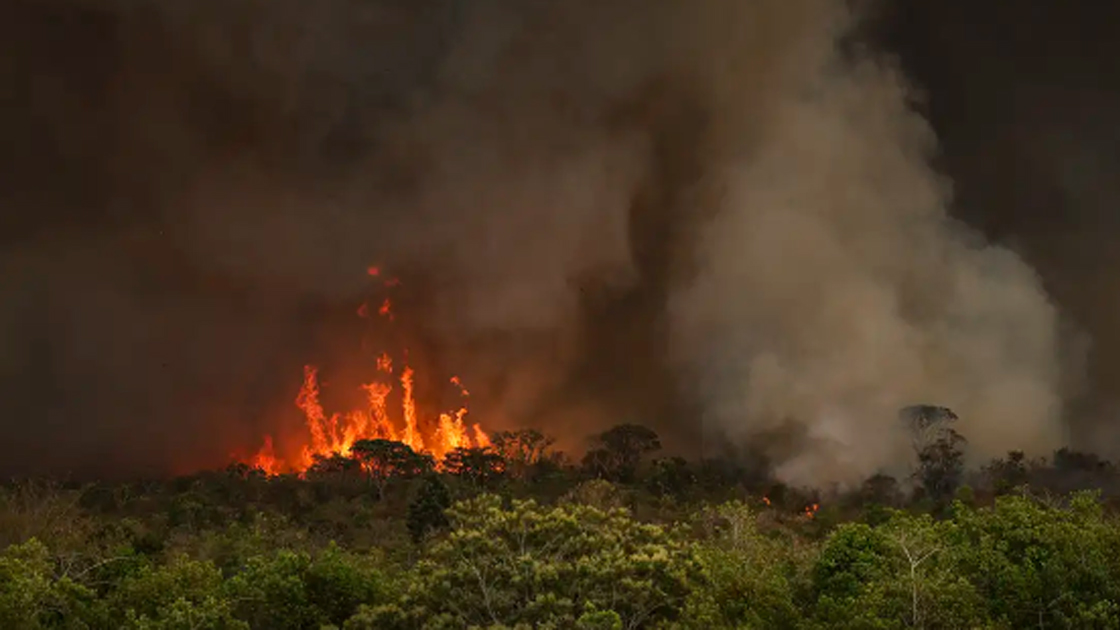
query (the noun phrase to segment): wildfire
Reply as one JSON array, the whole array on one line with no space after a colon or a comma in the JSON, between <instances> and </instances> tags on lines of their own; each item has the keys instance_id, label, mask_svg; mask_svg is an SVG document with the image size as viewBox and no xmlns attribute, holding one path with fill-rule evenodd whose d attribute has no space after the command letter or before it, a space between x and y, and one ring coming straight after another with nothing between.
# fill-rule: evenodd
<instances>
[{"instance_id":1,"label":"wildfire","mask_svg":"<svg viewBox=\"0 0 1120 630\"><path fill-rule=\"evenodd\" d=\"M365 408L327 415L321 402L318 369L314 366L305 366L302 386L294 403L303 412L307 434L301 438L303 444L287 456L277 454L271 436L266 436L262 447L249 463L271 475L306 471L318 457L328 457L336 453L347 455L355 442L365 439L385 439L403 442L416 451L432 455L437 461L456 448L486 447L492 445L489 438L477 423L469 426L465 421L468 411L465 401L469 395L458 376L452 376L448 382L459 389L463 402L457 410L446 412L427 421L418 415L414 384L415 370L405 363L397 374L392 357L383 352L372 360L375 379L361 385L366 401ZM400 393L400 422L395 422L389 406L389 396L398 385ZM391 301L386 297L378 309L378 314L392 323L395 318ZM374 278L380 277L383 271L377 267L368 267L367 274ZM369 317L368 305L363 304L357 312L360 317ZM382 283L387 289L400 284L395 277Z\"/></svg>"}]
</instances>

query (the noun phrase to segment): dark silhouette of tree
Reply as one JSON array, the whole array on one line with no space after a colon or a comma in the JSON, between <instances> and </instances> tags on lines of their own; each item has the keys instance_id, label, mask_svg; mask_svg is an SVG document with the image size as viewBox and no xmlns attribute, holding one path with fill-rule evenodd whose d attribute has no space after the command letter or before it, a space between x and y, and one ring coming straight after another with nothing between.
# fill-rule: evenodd
<instances>
[{"instance_id":1,"label":"dark silhouette of tree","mask_svg":"<svg viewBox=\"0 0 1120 630\"><path fill-rule=\"evenodd\" d=\"M531 475L531 471L547 458L548 450L555 442L554 438L545 435L534 429L522 429L514 431L502 431L493 436L492 440L495 450L505 459L509 473L516 478L524 479Z\"/></svg>"},{"instance_id":2,"label":"dark silhouette of tree","mask_svg":"<svg viewBox=\"0 0 1120 630\"><path fill-rule=\"evenodd\" d=\"M1064 493L1078 489L1099 488L1112 493L1118 486L1118 471L1113 463L1094 454L1073 450L1066 447L1054 452L1052 465L1048 468L1038 465L1033 466L1047 489L1055 492Z\"/></svg>"},{"instance_id":3,"label":"dark silhouette of tree","mask_svg":"<svg viewBox=\"0 0 1120 630\"><path fill-rule=\"evenodd\" d=\"M583 461L585 470L594 476L617 482L633 482L643 457L662 448L659 437L653 430L643 426L632 424L621 424L610 429L594 438L597 445L586 453Z\"/></svg>"},{"instance_id":4,"label":"dark silhouette of tree","mask_svg":"<svg viewBox=\"0 0 1120 630\"><path fill-rule=\"evenodd\" d=\"M657 495L664 496L682 496L696 485L697 478L690 463L681 457L673 457L654 460L647 483L650 491Z\"/></svg>"},{"instance_id":5,"label":"dark silhouette of tree","mask_svg":"<svg viewBox=\"0 0 1120 630\"><path fill-rule=\"evenodd\" d=\"M344 456L338 453L334 453L328 456L318 455L314 455L312 464L308 469L308 475L313 477L320 476L338 475L350 472L356 472L361 469L361 465L359 461L353 458Z\"/></svg>"},{"instance_id":6,"label":"dark silhouette of tree","mask_svg":"<svg viewBox=\"0 0 1120 630\"><path fill-rule=\"evenodd\" d=\"M918 460L918 468L914 474L929 499L942 506L950 500L961 481L964 469L962 448L966 441L951 425L960 418L948 407L925 404L907 406L899 411L899 420L910 430L913 448Z\"/></svg>"},{"instance_id":7,"label":"dark silhouette of tree","mask_svg":"<svg viewBox=\"0 0 1120 630\"><path fill-rule=\"evenodd\" d=\"M926 404L919 404L906 407L899 411L899 419L910 431L912 439L912 445L916 453L920 453L941 438L944 431L949 430L952 423L956 422L959 418L952 410L946 407Z\"/></svg>"},{"instance_id":8,"label":"dark silhouette of tree","mask_svg":"<svg viewBox=\"0 0 1120 630\"><path fill-rule=\"evenodd\" d=\"M951 500L962 479L964 468L963 450L966 440L954 430L946 429L939 438L918 453L919 467L916 474L927 496L935 502L942 505Z\"/></svg>"},{"instance_id":9,"label":"dark silhouette of tree","mask_svg":"<svg viewBox=\"0 0 1120 630\"><path fill-rule=\"evenodd\" d=\"M899 488L898 482L894 477L882 473L878 473L865 480L860 489L860 500L865 504L871 504L889 507L898 507L902 506L903 495Z\"/></svg>"},{"instance_id":10,"label":"dark silhouette of tree","mask_svg":"<svg viewBox=\"0 0 1120 630\"><path fill-rule=\"evenodd\" d=\"M420 543L428 533L449 527L449 521L446 515L446 511L451 505L451 498L448 489L441 479L436 474L426 474L414 499L409 503L406 521L407 528L413 543Z\"/></svg>"},{"instance_id":11,"label":"dark silhouette of tree","mask_svg":"<svg viewBox=\"0 0 1120 630\"><path fill-rule=\"evenodd\" d=\"M997 494L1005 494L1018 487L1026 485L1029 481L1030 474L1025 454L1021 451L1010 451L1006 457L995 459L989 464L983 468L983 472L993 491Z\"/></svg>"},{"instance_id":12,"label":"dark silhouette of tree","mask_svg":"<svg viewBox=\"0 0 1120 630\"><path fill-rule=\"evenodd\" d=\"M444 470L450 474L468 481L477 488L487 487L496 480L503 476L506 470L506 461L498 452L491 448L457 448L447 453L443 461Z\"/></svg>"},{"instance_id":13,"label":"dark silhouette of tree","mask_svg":"<svg viewBox=\"0 0 1120 630\"><path fill-rule=\"evenodd\" d=\"M421 475L434 470L434 462L430 455L417 453L410 447L402 442L380 439L373 440L358 440L351 448L352 454L376 488L378 498L383 498L385 489L392 478L407 478Z\"/></svg>"},{"instance_id":14,"label":"dark silhouette of tree","mask_svg":"<svg viewBox=\"0 0 1120 630\"><path fill-rule=\"evenodd\" d=\"M265 471L260 468L241 462L233 462L226 467L225 474L232 478L242 480L259 480L267 477Z\"/></svg>"},{"instance_id":15,"label":"dark silhouette of tree","mask_svg":"<svg viewBox=\"0 0 1120 630\"><path fill-rule=\"evenodd\" d=\"M1110 471L1113 467L1111 463L1095 454L1077 451L1066 448L1062 448L1054 452L1053 467L1060 472L1087 472L1096 473Z\"/></svg>"}]
</instances>

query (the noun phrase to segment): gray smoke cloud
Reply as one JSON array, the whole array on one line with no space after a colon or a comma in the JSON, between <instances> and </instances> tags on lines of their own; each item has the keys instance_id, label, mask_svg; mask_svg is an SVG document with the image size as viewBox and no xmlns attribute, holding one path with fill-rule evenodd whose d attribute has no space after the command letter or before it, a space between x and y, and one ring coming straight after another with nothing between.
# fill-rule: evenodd
<instances>
[{"instance_id":1,"label":"gray smoke cloud","mask_svg":"<svg viewBox=\"0 0 1120 630\"><path fill-rule=\"evenodd\" d=\"M1056 312L1029 267L1010 251L987 245L948 218L951 186L929 164L937 139L911 105L914 91L890 60L849 45L859 19L842 0L551 1L325 1L317 2L124 3L95 9L112 27L115 54L105 62L103 104L85 137L60 131L106 171L104 189L50 202L57 209L108 199L101 233L42 230L6 251L10 282L27 307L9 315L6 367L25 375L32 356L55 357L40 379L87 384L54 399L53 426L82 421L89 433L129 438L65 444L64 454L127 453L148 422L147 463L186 448L185 462L215 461L270 426L272 410L289 404L300 361L354 363L348 318L366 287L365 266L378 263L402 276L417 361L463 374L472 390L473 414L489 427L539 426L574 449L588 432L625 420L652 424L676 450L696 452L709 437L756 443L774 460L780 477L795 483L849 482L910 457L894 414L902 405L926 401L954 408L977 457L1013 449L1044 450L1062 443L1063 365ZM790 425L802 436L791 449L767 446ZM85 316L43 321L44 299L56 315L79 303ZM27 346L32 323L42 328L49 350ZM183 432L212 437L184 445Z\"/></svg>"}]
</instances>

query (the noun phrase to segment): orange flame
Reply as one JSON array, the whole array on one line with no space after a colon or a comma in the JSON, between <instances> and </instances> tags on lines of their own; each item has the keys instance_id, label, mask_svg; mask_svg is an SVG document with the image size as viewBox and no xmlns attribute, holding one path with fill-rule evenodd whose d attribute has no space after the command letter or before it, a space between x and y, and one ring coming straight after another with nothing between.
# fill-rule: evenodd
<instances>
[{"instance_id":1,"label":"orange flame","mask_svg":"<svg viewBox=\"0 0 1120 630\"><path fill-rule=\"evenodd\" d=\"M382 354L377 359L377 370L383 372L388 373L392 373L393 369L392 364L392 359L386 354Z\"/></svg>"},{"instance_id":2,"label":"orange flame","mask_svg":"<svg viewBox=\"0 0 1120 630\"><path fill-rule=\"evenodd\" d=\"M809 519L813 519L818 511L820 507L818 503L814 503L804 509L804 515Z\"/></svg>"},{"instance_id":3,"label":"orange flame","mask_svg":"<svg viewBox=\"0 0 1120 630\"><path fill-rule=\"evenodd\" d=\"M271 436L265 436L264 445L250 463L254 467L259 469L270 475L277 475L282 471L283 463L275 455Z\"/></svg>"},{"instance_id":4,"label":"orange flame","mask_svg":"<svg viewBox=\"0 0 1120 630\"><path fill-rule=\"evenodd\" d=\"M440 460L453 449L491 446L490 439L477 423L469 429L463 420L469 412L464 401L470 394L456 375L449 381L458 388L464 403L455 412L446 412L427 422L418 415L414 383L415 371L406 363L399 375L401 414L400 430L390 414L389 398L394 389L392 383L376 379L360 386L365 393L367 408L328 415L322 407L317 367L305 365L303 383L294 404L303 412L307 432L296 454L285 456L276 452L271 435L265 437L263 446L248 463L270 475L286 472L303 472L313 465L317 457L328 457L335 453L348 455L354 443L364 439L385 439L403 442L418 452L425 452ZM387 375L394 373L393 359L385 352L376 357L374 366L378 374ZM390 300L386 298L378 312L393 319ZM370 276L378 276L382 272L376 266L367 270ZM369 313L364 304L359 313L362 317Z\"/></svg>"}]
</instances>

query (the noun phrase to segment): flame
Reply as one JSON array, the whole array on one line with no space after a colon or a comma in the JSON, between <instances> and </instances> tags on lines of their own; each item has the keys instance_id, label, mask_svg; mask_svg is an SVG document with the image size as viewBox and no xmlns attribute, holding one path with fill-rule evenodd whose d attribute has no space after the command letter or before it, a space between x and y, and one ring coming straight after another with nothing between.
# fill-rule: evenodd
<instances>
[{"instance_id":1,"label":"flame","mask_svg":"<svg viewBox=\"0 0 1120 630\"><path fill-rule=\"evenodd\" d=\"M418 431L414 395L413 370L406 366L401 374L401 383L403 391L403 408L405 423L404 435L402 441L418 451L423 450L423 441Z\"/></svg>"},{"instance_id":2,"label":"flame","mask_svg":"<svg viewBox=\"0 0 1120 630\"><path fill-rule=\"evenodd\" d=\"M259 469L270 475L277 475L282 471L283 465L281 461L275 455L271 436L265 436L264 445L250 463L254 467Z\"/></svg>"},{"instance_id":3,"label":"flame","mask_svg":"<svg viewBox=\"0 0 1120 630\"><path fill-rule=\"evenodd\" d=\"M809 519L813 519L818 511L820 507L818 503L814 503L804 508L804 515Z\"/></svg>"},{"instance_id":4,"label":"flame","mask_svg":"<svg viewBox=\"0 0 1120 630\"><path fill-rule=\"evenodd\" d=\"M771 501L768 496L763 496L762 499L763 503L767 506L771 506Z\"/></svg>"},{"instance_id":5,"label":"flame","mask_svg":"<svg viewBox=\"0 0 1120 630\"><path fill-rule=\"evenodd\" d=\"M450 382L457 387L458 387L463 397L469 397L470 395L469 391L465 387L458 376L451 376Z\"/></svg>"},{"instance_id":6,"label":"flame","mask_svg":"<svg viewBox=\"0 0 1120 630\"><path fill-rule=\"evenodd\" d=\"M265 436L263 446L248 463L270 475L292 472L302 473L314 464L317 457L328 457L335 453L348 455L354 443L364 439L385 439L403 442L416 451L427 453L440 460L449 452L457 448L490 447L492 442L477 423L468 427L464 420L469 412L465 403L469 393L458 376L451 377L449 382L458 389L463 402L457 410L441 413L429 422L419 416L415 394L415 370L404 363L395 384L391 377L395 372L394 359L387 353L381 353L374 360L375 379L360 386L365 393L366 408L328 415L322 406L318 368L310 365L305 366L302 385L294 403L303 413L306 433L294 454L287 456L277 453L271 435ZM390 408L390 398L396 383L400 388L400 424L394 421ZM392 302L386 298L379 309L379 314L393 320ZM378 267L371 267L366 272L376 278L382 273ZM364 303L357 313L362 317L368 316L368 308ZM385 286L394 286L400 283L393 278Z\"/></svg>"}]
</instances>

